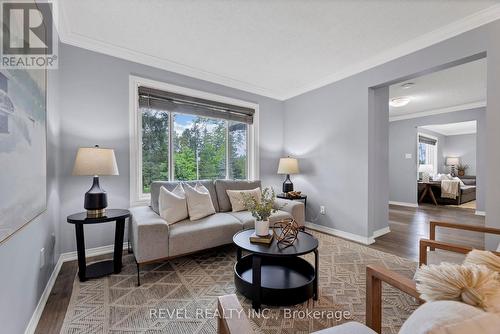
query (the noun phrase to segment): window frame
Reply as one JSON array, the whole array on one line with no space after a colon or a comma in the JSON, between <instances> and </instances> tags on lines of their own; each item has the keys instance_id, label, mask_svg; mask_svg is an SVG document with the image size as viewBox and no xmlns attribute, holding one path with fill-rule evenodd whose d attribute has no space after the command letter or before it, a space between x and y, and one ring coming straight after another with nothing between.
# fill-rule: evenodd
<instances>
[{"instance_id":1,"label":"window frame","mask_svg":"<svg viewBox=\"0 0 500 334\"><path fill-rule=\"evenodd\" d=\"M138 98L138 90L139 86L144 86L152 88L209 100L217 102L232 104L237 106L253 108L255 111L253 124L248 124L247 143L247 160L248 180L255 180L259 179L260 172L259 163L259 105L254 103L202 91L144 78L133 75L129 75L129 129L130 145L129 149L130 155L130 206L149 205L151 197L150 194L142 192L143 188L142 181L142 115L139 111ZM173 112L169 114L169 155L172 156L173 142L171 137L173 122ZM174 176L174 161L167 156L169 169L169 178ZM227 147L229 138L226 132L226 145ZM230 172L226 169L226 180ZM226 148L226 160L229 151Z\"/></svg>"},{"instance_id":2,"label":"window frame","mask_svg":"<svg viewBox=\"0 0 500 334\"><path fill-rule=\"evenodd\" d=\"M419 174L418 170L420 165L419 156L419 147L420 143L419 138L420 136L425 137L432 139L434 139L436 142L434 153L434 160L435 162L433 166L434 170L434 174L437 174L439 170L438 161L439 156L438 153L439 138L438 137L421 132L417 132L417 137L416 141L417 145L416 146L416 167L417 181L419 178Z\"/></svg>"}]
</instances>

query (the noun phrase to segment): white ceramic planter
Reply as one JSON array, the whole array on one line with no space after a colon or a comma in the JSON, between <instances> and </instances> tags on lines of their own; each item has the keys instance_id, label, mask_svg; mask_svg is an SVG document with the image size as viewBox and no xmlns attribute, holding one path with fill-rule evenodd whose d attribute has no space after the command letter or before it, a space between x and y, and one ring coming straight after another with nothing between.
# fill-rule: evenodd
<instances>
[{"instance_id":1,"label":"white ceramic planter","mask_svg":"<svg viewBox=\"0 0 500 334\"><path fill-rule=\"evenodd\" d=\"M255 226L255 231L257 236L267 236L269 233L269 222L268 220L264 221L257 221L256 219Z\"/></svg>"}]
</instances>

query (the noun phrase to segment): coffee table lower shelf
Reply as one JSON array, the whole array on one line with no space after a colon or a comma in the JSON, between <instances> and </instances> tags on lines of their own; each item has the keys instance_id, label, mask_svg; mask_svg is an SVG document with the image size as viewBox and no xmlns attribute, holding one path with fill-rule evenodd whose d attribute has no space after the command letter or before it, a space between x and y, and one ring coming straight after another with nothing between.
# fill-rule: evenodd
<instances>
[{"instance_id":1,"label":"coffee table lower shelf","mask_svg":"<svg viewBox=\"0 0 500 334\"><path fill-rule=\"evenodd\" d=\"M311 264L302 258L293 256L291 257L271 257L251 254L241 258L234 266L236 289L243 295L253 301L254 308L260 307L260 304L279 306L292 305L301 303L315 296L314 293L315 269ZM258 270L260 266L260 285L254 286L253 282L254 276L254 270ZM261 259L254 261L255 256Z\"/></svg>"}]
</instances>

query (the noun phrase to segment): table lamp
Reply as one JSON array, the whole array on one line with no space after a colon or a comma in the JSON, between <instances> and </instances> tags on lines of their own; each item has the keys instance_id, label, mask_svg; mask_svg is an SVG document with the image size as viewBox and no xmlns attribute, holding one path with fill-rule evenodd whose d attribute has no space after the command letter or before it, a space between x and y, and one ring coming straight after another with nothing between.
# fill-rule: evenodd
<instances>
[{"instance_id":1,"label":"table lamp","mask_svg":"<svg viewBox=\"0 0 500 334\"><path fill-rule=\"evenodd\" d=\"M459 157L447 157L446 160L446 164L447 166L451 166L451 175L456 177L455 168L460 162L460 161Z\"/></svg>"},{"instance_id":2,"label":"table lamp","mask_svg":"<svg viewBox=\"0 0 500 334\"><path fill-rule=\"evenodd\" d=\"M284 182L283 183L283 188L282 190L285 194L294 190L293 188L293 184L290 179L290 174L295 174L299 173L298 161L294 158L286 157L288 158L280 158L279 163L278 170L277 174L286 174L286 177Z\"/></svg>"},{"instance_id":3,"label":"table lamp","mask_svg":"<svg viewBox=\"0 0 500 334\"><path fill-rule=\"evenodd\" d=\"M421 178L424 183L429 183L430 181L430 174L434 172L434 170L433 165L427 164L420 164L418 168L418 172L422 174Z\"/></svg>"},{"instance_id":4,"label":"table lamp","mask_svg":"<svg viewBox=\"0 0 500 334\"><path fill-rule=\"evenodd\" d=\"M89 147L79 148L76 157L72 175L93 176L93 183L90 189L85 194L84 207L87 211L87 217L100 217L105 215L105 209L107 206L107 192L101 188L99 182L99 176L104 175L119 175L118 169L113 149L101 148L97 145L94 147Z\"/></svg>"}]
</instances>

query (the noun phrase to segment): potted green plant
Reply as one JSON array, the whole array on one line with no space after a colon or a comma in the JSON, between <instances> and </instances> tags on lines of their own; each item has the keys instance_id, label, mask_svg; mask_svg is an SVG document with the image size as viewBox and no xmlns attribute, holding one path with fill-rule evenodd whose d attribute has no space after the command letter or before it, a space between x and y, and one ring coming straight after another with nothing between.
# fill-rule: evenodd
<instances>
[{"instance_id":1,"label":"potted green plant","mask_svg":"<svg viewBox=\"0 0 500 334\"><path fill-rule=\"evenodd\" d=\"M257 236L267 236L269 233L269 218L271 214L277 212L279 208L275 208L275 199L276 197L273 188L265 188L261 193L260 197L256 197L249 194L242 193L244 204L246 209L251 212L252 216L256 219L255 226L255 232Z\"/></svg>"},{"instance_id":2,"label":"potted green plant","mask_svg":"<svg viewBox=\"0 0 500 334\"><path fill-rule=\"evenodd\" d=\"M460 164L457 165L458 176L465 176L466 171L469 167L469 165L460 163Z\"/></svg>"}]
</instances>

